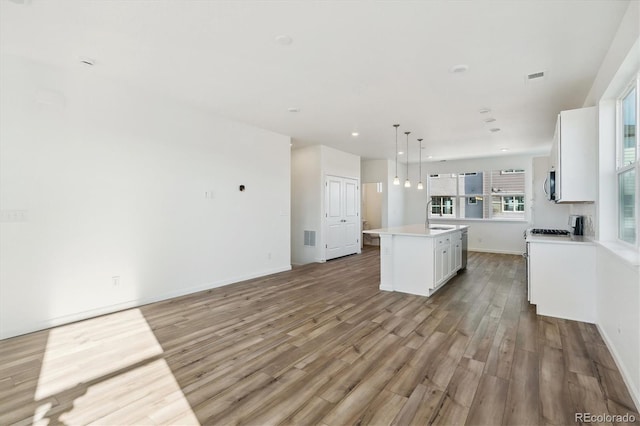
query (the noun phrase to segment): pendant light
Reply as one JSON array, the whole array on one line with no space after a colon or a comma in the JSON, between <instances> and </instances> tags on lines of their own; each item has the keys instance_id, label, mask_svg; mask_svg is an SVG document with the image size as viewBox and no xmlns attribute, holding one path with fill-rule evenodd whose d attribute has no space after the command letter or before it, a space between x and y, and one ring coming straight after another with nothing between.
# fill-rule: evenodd
<instances>
[{"instance_id":1,"label":"pendant light","mask_svg":"<svg viewBox=\"0 0 640 426\"><path fill-rule=\"evenodd\" d=\"M407 158L406 156L407 162L407 176L404 185L405 188L409 188L411 187L411 183L409 179L409 144L408 137L411 132L405 132L406 137L407 151L406 149Z\"/></svg>"},{"instance_id":2,"label":"pendant light","mask_svg":"<svg viewBox=\"0 0 640 426\"><path fill-rule=\"evenodd\" d=\"M423 190L423 184L421 178L422 178L421 165L421 158L422 144L422 140L424 139L417 139L419 143L419 182L417 185L417 189L419 190Z\"/></svg>"},{"instance_id":3,"label":"pendant light","mask_svg":"<svg viewBox=\"0 0 640 426\"><path fill-rule=\"evenodd\" d=\"M393 127L395 127L396 138L395 139L396 142L395 147L395 161L396 173L393 182L394 185L398 185L401 183L400 182L397 171L398 165L398 130L399 124L394 124Z\"/></svg>"}]
</instances>

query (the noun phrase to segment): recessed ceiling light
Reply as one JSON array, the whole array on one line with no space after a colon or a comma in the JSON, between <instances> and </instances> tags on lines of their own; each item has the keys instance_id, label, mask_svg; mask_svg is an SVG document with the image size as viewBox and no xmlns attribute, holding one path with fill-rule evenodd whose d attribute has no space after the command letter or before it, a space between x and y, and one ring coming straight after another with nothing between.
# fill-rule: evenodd
<instances>
[{"instance_id":1,"label":"recessed ceiling light","mask_svg":"<svg viewBox=\"0 0 640 426\"><path fill-rule=\"evenodd\" d=\"M405 153L402 151L398 151L398 155L402 155Z\"/></svg>"},{"instance_id":2,"label":"recessed ceiling light","mask_svg":"<svg viewBox=\"0 0 640 426\"><path fill-rule=\"evenodd\" d=\"M431 159L434 157L431 155L430 155L426 158Z\"/></svg>"},{"instance_id":3,"label":"recessed ceiling light","mask_svg":"<svg viewBox=\"0 0 640 426\"><path fill-rule=\"evenodd\" d=\"M359 133L357 132L352 132L352 133L351 135L355 137L359 136Z\"/></svg>"},{"instance_id":4,"label":"recessed ceiling light","mask_svg":"<svg viewBox=\"0 0 640 426\"><path fill-rule=\"evenodd\" d=\"M288 112L295 113L299 112L300 110L299 108L295 107L290 107L289 109L288 107Z\"/></svg>"},{"instance_id":5,"label":"recessed ceiling light","mask_svg":"<svg viewBox=\"0 0 640 426\"><path fill-rule=\"evenodd\" d=\"M285 46L291 45L293 40L292 39L290 36L286 35L279 35L275 37L275 41L280 45Z\"/></svg>"},{"instance_id":6,"label":"recessed ceiling light","mask_svg":"<svg viewBox=\"0 0 640 426\"><path fill-rule=\"evenodd\" d=\"M489 129L489 130L494 133L497 132L501 131L501 129L499 128L493 128Z\"/></svg>"},{"instance_id":7,"label":"recessed ceiling light","mask_svg":"<svg viewBox=\"0 0 640 426\"><path fill-rule=\"evenodd\" d=\"M506 152L510 150L507 148L502 148L501 150L502 152Z\"/></svg>"},{"instance_id":8,"label":"recessed ceiling light","mask_svg":"<svg viewBox=\"0 0 640 426\"><path fill-rule=\"evenodd\" d=\"M459 74L467 72L469 70L469 66L465 64L457 64L459 65L455 65L450 68L450 72L455 74Z\"/></svg>"},{"instance_id":9,"label":"recessed ceiling light","mask_svg":"<svg viewBox=\"0 0 640 426\"><path fill-rule=\"evenodd\" d=\"M495 122L496 120L495 118L491 117L483 120L485 121L483 122L488 123Z\"/></svg>"},{"instance_id":10,"label":"recessed ceiling light","mask_svg":"<svg viewBox=\"0 0 640 426\"><path fill-rule=\"evenodd\" d=\"M80 62L85 65L92 66L96 65L95 64L95 60L91 58L85 57L80 57Z\"/></svg>"},{"instance_id":11,"label":"recessed ceiling light","mask_svg":"<svg viewBox=\"0 0 640 426\"><path fill-rule=\"evenodd\" d=\"M481 108L480 110L479 108L479 113L483 114L491 112L491 109L487 108Z\"/></svg>"}]
</instances>

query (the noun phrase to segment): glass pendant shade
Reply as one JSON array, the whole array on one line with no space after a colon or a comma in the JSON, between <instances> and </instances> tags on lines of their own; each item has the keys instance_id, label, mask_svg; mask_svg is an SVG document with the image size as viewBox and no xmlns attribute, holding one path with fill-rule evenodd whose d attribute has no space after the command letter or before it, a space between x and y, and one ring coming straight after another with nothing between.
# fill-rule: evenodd
<instances>
[{"instance_id":1,"label":"glass pendant shade","mask_svg":"<svg viewBox=\"0 0 640 426\"><path fill-rule=\"evenodd\" d=\"M409 179L406 179L404 185L405 188L410 188L411 186L411 184Z\"/></svg>"},{"instance_id":2,"label":"glass pendant shade","mask_svg":"<svg viewBox=\"0 0 640 426\"><path fill-rule=\"evenodd\" d=\"M400 184L400 180L399 180L398 176L396 176L393 181L394 186L395 185L399 185Z\"/></svg>"},{"instance_id":3,"label":"glass pendant shade","mask_svg":"<svg viewBox=\"0 0 640 426\"><path fill-rule=\"evenodd\" d=\"M417 189L419 190L423 190L424 189L423 187L423 183L420 181L417 185Z\"/></svg>"}]
</instances>

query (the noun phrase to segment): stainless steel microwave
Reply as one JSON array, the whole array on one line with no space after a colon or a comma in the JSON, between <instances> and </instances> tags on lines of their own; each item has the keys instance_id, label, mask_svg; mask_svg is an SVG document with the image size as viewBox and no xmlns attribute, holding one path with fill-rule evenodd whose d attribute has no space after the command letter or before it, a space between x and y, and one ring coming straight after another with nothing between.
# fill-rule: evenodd
<instances>
[{"instance_id":1,"label":"stainless steel microwave","mask_svg":"<svg viewBox=\"0 0 640 426\"><path fill-rule=\"evenodd\" d=\"M545 179L543 188L547 199L553 201L557 201L556 190L556 171L554 170L549 171L546 179Z\"/></svg>"}]
</instances>

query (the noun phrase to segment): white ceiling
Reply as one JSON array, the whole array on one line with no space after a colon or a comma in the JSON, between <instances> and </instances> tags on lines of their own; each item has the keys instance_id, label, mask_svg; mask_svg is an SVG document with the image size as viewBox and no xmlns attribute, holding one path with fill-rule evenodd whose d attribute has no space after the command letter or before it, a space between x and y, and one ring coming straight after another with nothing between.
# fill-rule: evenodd
<instances>
[{"instance_id":1,"label":"white ceiling","mask_svg":"<svg viewBox=\"0 0 640 426\"><path fill-rule=\"evenodd\" d=\"M0 12L0 52L19 55L64 67L80 67L79 57L90 57L97 61L91 72L199 104L219 114L293 137L294 147L320 143L369 158L394 158L394 123L399 123L402 151L406 142L403 131L410 131L410 161L417 160L417 137L424 138L424 156L433 154L433 160L544 152L549 149L557 113L561 110L581 107L628 5L628 1L599 0L348 1L126 1L2 0ZM525 74L546 71L545 80L525 83ZM455 75L448 70L455 64L468 64L469 72ZM288 35L294 41L286 47L275 41L277 35ZM482 121L487 115L497 120L489 125ZM492 108L489 114L478 113L482 107ZM490 127L501 127L501 132L490 133ZM296 113L287 112L292 107L301 109Z\"/></svg>"}]
</instances>

